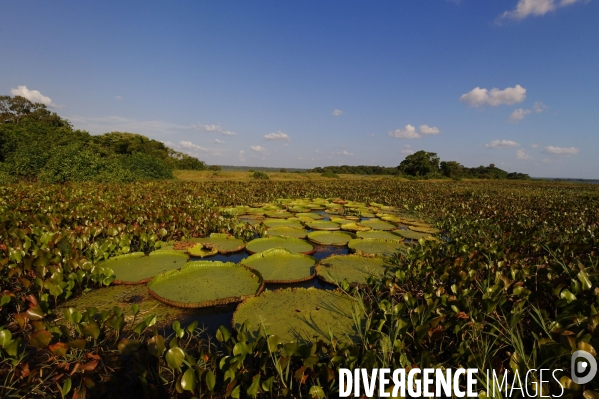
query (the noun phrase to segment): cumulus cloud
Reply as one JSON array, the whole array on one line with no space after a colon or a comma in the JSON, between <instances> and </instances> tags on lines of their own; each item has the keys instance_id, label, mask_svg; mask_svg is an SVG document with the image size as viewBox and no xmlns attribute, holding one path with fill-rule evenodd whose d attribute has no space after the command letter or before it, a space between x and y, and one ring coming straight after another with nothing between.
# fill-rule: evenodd
<instances>
[{"instance_id":1,"label":"cumulus cloud","mask_svg":"<svg viewBox=\"0 0 599 399\"><path fill-rule=\"evenodd\" d=\"M19 86L15 89L12 87L10 91L13 96L21 96L34 103L41 103L49 107L54 108L59 108L64 107L57 104L52 101L50 97L42 95L40 91L36 90L29 90L26 86Z\"/></svg>"},{"instance_id":2,"label":"cumulus cloud","mask_svg":"<svg viewBox=\"0 0 599 399\"><path fill-rule=\"evenodd\" d=\"M400 152L401 154L408 155L413 154L414 152L409 144L407 144L402 147L404 147Z\"/></svg>"},{"instance_id":3,"label":"cumulus cloud","mask_svg":"<svg viewBox=\"0 0 599 399\"><path fill-rule=\"evenodd\" d=\"M337 117L342 115L344 112L342 110L336 109L332 111L332 115Z\"/></svg>"},{"instance_id":4,"label":"cumulus cloud","mask_svg":"<svg viewBox=\"0 0 599 399\"><path fill-rule=\"evenodd\" d=\"M570 156L578 154L578 149L574 147L562 147L548 146L544 148L544 152L547 154L559 156Z\"/></svg>"},{"instance_id":5,"label":"cumulus cloud","mask_svg":"<svg viewBox=\"0 0 599 399\"><path fill-rule=\"evenodd\" d=\"M521 108L514 110L511 114L508 119L511 122L517 122L523 120L525 116L531 113L532 111L528 109L524 109Z\"/></svg>"},{"instance_id":6,"label":"cumulus cloud","mask_svg":"<svg viewBox=\"0 0 599 399\"><path fill-rule=\"evenodd\" d=\"M486 105L492 106L496 106L504 104L506 105L510 105L522 102L526 97L526 89L519 85L503 89L493 88L489 90L485 88L476 87L469 92L464 94L460 97L460 101L474 107L478 107Z\"/></svg>"},{"instance_id":7,"label":"cumulus cloud","mask_svg":"<svg viewBox=\"0 0 599 399\"><path fill-rule=\"evenodd\" d=\"M215 143L219 144L223 144L226 142L223 140L221 140L217 138L217 139L214 140Z\"/></svg>"},{"instance_id":8,"label":"cumulus cloud","mask_svg":"<svg viewBox=\"0 0 599 399\"><path fill-rule=\"evenodd\" d=\"M193 142L187 141L180 141L179 144L182 148L196 150L204 152L210 152L210 150L208 149L192 143Z\"/></svg>"},{"instance_id":9,"label":"cumulus cloud","mask_svg":"<svg viewBox=\"0 0 599 399\"><path fill-rule=\"evenodd\" d=\"M416 138L420 138L420 135L416 132L416 128L409 124L402 129L397 129L393 131L388 132L388 135L392 137L398 138L409 139Z\"/></svg>"},{"instance_id":10,"label":"cumulus cloud","mask_svg":"<svg viewBox=\"0 0 599 399\"><path fill-rule=\"evenodd\" d=\"M502 148L517 147L519 146L519 144L513 141L509 140L495 140L485 145L488 148L498 149Z\"/></svg>"},{"instance_id":11,"label":"cumulus cloud","mask_svg":"<svg viewBox=\"0 0 599 399\"><path fill-rule=\"evenodd\" d=\"M261 146L257 145L259 146L250 146L251 149L256 152L266 152L266 149Z\"/></svg>"},{"instance_id":12,"label":"cumulus cloud","mask_svg":"<svg viewBox=\"0 0 599 399\"><path fill-rule=\"evenodd\" d=\"M543 102L535 102L533 105L533 109L536 113L540 113L545 112L543 111L548 108L547 107Z\"/></svg>"},{"instance_id":13,"label":"cumulus cloud","mask_svg":"<svg viewBox=\"0 0 599 399\"><path fill-rule=\"evenodd\" d=\"M518 149L516 153L518 159L525 160L531 159L531 156L523 150L522 149Z\"/></svg>"},{"instance_id":14,"label":"cumulus cloud","mask_svg":"<svg viewBox=\"0 0 599 399\"><path fill-rule=\"evenodd\" d=\"M279 130L279 131L271 133L264 135L264 138L267 140L286 141L290 141L290 137L285 133Z\"/></svg>"},{"instance_id":15,"label":"cumulus cloud","mask_svg":"<svg viewBox=\"0 0 599 399\"><path fill-rule=\"evenodd\" d=\"M208 125L192 125L193 127L202 129L203 130L209 132L215 132L224 135L229 136L236 135L236 133L228 130L224 130L220 125L210 124Z\"/></svg>"},{"instance_id":16,"label":"cumulus cloud","mask_svg":"<svg viewBox=\"0 0 599 399\"><path fill-rule=\"evenodd\" d=\"M514 19L521 20L530 16L541 16L562 7L568 6L581 1L582 0L519 0L514 10L504 12L500 17L500 19Z\"/></svg>"},{"instance_id":17,"label":"cumulus cloud","mask_svg":"<svg viewBox=\"0 0 599 399\"><path fill-rule=\"evenodd\" d=\"M440 132L440 130L436 127L430 127L427 125L421 125L419 128L419 133L421 134L428 135L432 135L439 134Z\"/></svg>"}]
</instances>

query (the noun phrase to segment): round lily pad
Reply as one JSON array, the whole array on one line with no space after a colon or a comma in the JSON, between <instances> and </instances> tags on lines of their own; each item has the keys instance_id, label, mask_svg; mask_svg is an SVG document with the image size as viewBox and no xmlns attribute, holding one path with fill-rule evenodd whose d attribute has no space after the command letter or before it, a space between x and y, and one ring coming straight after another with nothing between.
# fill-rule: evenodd
<instances>
[{"instance_id":1,"label":"round lily pad","mask_svg":"<svg viewBox=\"0 0 599 399\"><path fill-rule=\"evenodd\" d=\"M301 223L297 221L293 221L282 219L267 219L263 221L263 224L268 228L280 226L284 226L298 228L302 229L303 227Z\"/></svg>"},{"instance_id":2,"label":"round lily pad","mask_svg":"<svg viewBox=\"0 0 599 399\"><path fill-rule=\"evenodd\" d=\"M335 340L346 342L356 341L357 333L352 316L352 312L358 305L356 301L346 295L339 292L321 290L313 288L297 288L272 291L265 291L262 295L244 300L237 308L233 316L233 327L239 330L245 322L247 327L250 331L265 329L268 335L275 335L283 342L299 342L308 341L315 337L327 341L331 340L331 332Z\"/></svg>"},{"instance_id":3,"label":"round lily pad","mask_svg":"<svg viewBox=\"0 0 599 399\"><path fill-rule=\"evenodd\" d=\"M384 221L378 220L366 220L361 222L360 221L360 225L372 228L374 230L392 230L396 229L396 226L390 223Z\"/></svg>"},{"instance_id":4,"label":"round lily pad","mask_svg":"<svg viewBox=\"0 0 599 399\"><path fill-rule=\"evenodd\" d=\"M265 215L271 218L285 219L294 216L294 214L289 212L283 211L270 211L272 212L267 212Z\"/></svg>"},{"instance_id":5,"label":"round lily pad","mask_svg":"<svg viewBox=\"0 0 599 399\"><path fill-rule=\"evenodd\" d=\"M431 235L427 233L423 233L415 231L409 230L394 230L394 233L398 234L407 239L417 240L421 238L426 238L431 236Z\"/></svg>"},{"instance_id":6,"label":"round lily pad","mask_svg":"<svg viewBox=\"0 0 599 399\"><path fill-rule=\"evenodd\" d=\"M202 243L197 243L192 247L187 250L187 251L190 256L203 258L206 257L214 256L214 255L218 254L218 250L215 248L209 248L205 247Z\"/></svg>"},{"instance_id":7,"label":"round lily pad","mask_svg":"<svg viewBox=\"0 0 599 399\"><path fill-rule=\"evenodd\" d=\"M365 226L361 224L357 223L349 223L341 225L341 229L343 230L354 231L364 231L371 230L371 227Z\"/></svg>"},{"instance_id":8,"label":"round lily pad","mask_svg":"<svg viewBox=\"0 0 599 399\"><path fill-rule=\"evenodd\" d=\"M313 278L315 274L314 266L318 260L314 257L302 254L294 254L283 248L274 248L250 256L242 260L241 263L254 269L260 272L266 283L284 284L295 283L309 280Z\"/></svg>"},{"instance_id":9,"label":"round lily pad","mask_svg":"<svg viewBox=\"0 0 599 399\"><path fill-rule=\"evenodd\" d=\"M314 220L319 220L324 218L324 216L320 214L316 213L307 213L303 212L301 213L296 213L295 216L298 217L306 217L310 218Z\"/></svg>"},{"instance_id":10,"label":"round lily pad","mask_svg":"<svg viewBox=\"0 0 599 399\"><path fill-rule=\"evenodd\" d=\"M262 252L272 248L282 248L286 249L292 253L297 253L310 254L315 251L314 247L309 243L300 239L289 237L268 237L264 238L259 238L251 241L246 245L246 249L252 254Z\"/></svg>"},{"instance_id":11,"label":"round lily pad","mask_svg":"<svg viewBox=\"0 0 599 399\"><path fill-rule=\"evenodd\" d=\"M324 230L329 231L338 230L340 229L340 225L334 222L330 221L326 221L316 220L317 221L308 222L306 223L306 227L307 227L314 230Z\"/></svg>"},{"instance_id":12,"label":"round lily pad","mask_svg":"<svg viewBox=\"0 0 599 399\"><path fill-rule=\"evenodd\" d=\"M104 261L99 265L112 269L116 277L113 284L142 284L148 281L153 277L163 272L180 268L188 261L188 255L178 251L161 250L150 253L150 255L146 255L142 252L137 252L118 256Z\"/></svg>"},{"instance_id":13,"label":"round lily pad","mask_svg":"<svg viewBox=\"0 0 599 399\"><path fill-rule=\"evenodd\" d=\"M194 240L203 244L207 248L212 249L216 249L219 253L224 254L232 253L240 251L245 248L245 244L243 240L234 237L227 234L212 233L209 237Z\"/></svg>"},{"instance_id":14,"label":"round lily pad","mask_svg":"<svg viewBox=\"0 0 599 399\"><path fill-rule=\"evenodd\" d=\"M390 255L396 252L400 248L404 248L403 244L395 240L367 238L368 239L356 239L349 242L348 246L352 252L359 254L372 255Z\"/></svg>"},{"instance_id":15,"label":"round lily pad","mask_svg":"<svg viewBox=\"0 0 599 399\"><path fill-rule=\"evenodd\" d=\"M337 223L341 225L345 224L354 223L354 222L355 221L344 218L337 217L335 218L331 218L331 221Z\"/></svg>"},{"instance_id":16,"label":"round lily pad","mask_svg":"<svg viewBox=\"0 0 599 399\"><path fill-rule=\"evenodd\" d=\"M368 231L361 231L356 233L357 237L362 238L370 238L387 239L391 240L402 241L402 237L394 233L398 232L398 230L394 230L394 232L385 231L377 230L370 230Z\"/></svg>"},{"instance_id":17,"label":"round lily pad","mask_svg":"<svg viewBox=\"0 0 599 399\"><path fill-rule=\"evenodd\" d=\"M238 302L244 299L258 294L263 290L264 282L259 272L247 267L229 262L196 261L189 263L180 270L173 270L154 277L148 284L148 293L159 301L173 306L187 308L198 308L221 305Z\"/></svg>"},{"instance_id":18,"label":"round lily pad","mask_svg":"<svg viewBox=\"0 0 599 399\"><path fill-rule=\"evenodd\" d=\"M432 227L414 226L409 226L409 229L413 231L424 233L435 234L440 232L440 230L436 228Z\"/></svg>"},{"instance_id":19,"label":"round lily pad","mask_svg":"<svg viewBox=\"0 0 599 399\"><path fill-rule=\"evenodd\" d=\"M327 282L338 285L341 281L346 280L351 284L366 284L369 276L381 276L385 274L386 270L385 263L383 259L379 257L366 257L353 254L351 255L334 255L322 260L316 267L317 276L321 279Z\"/></svg>"},{"instance_id":20,"label":"round lily pad","mask_svg":"<svg viewBox=\"0 0 599 399\"><path fill-rule=\"evenodd\" d=\"M351 240L355 238L355 235L346 232L332 231L315 231L308 234L308 240L316 244L321 245L344 246Z\"/></svg>"},{"instance_id":21,"label":"round lily pad","mask_svg":"<svg viewBox=\"0 0 599 399\"><path fill-rule=\"evenodd\" d=\"M298 238L299 239L306 238L307 234L308 234L306 230L300 228L296 228L285 226L278 226L280 227L275 227L267 229L265 233L269 236L290 237Z\"/></svg>"}]
</instances>

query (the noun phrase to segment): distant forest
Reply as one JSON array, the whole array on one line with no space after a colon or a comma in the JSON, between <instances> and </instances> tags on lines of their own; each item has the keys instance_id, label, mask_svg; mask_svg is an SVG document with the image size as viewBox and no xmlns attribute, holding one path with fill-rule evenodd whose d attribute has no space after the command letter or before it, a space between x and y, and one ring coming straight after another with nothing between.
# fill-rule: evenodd
<instances>
[{"instance_id":1,"label":"distant forest","mask_svg":"<svg viewBox=\"0 0 599 399\"><path fill-rule=\"evenodd\" d=\"M466 167L455 161L441 161L436 153L423 151L422 150L410 155L409 155L396 167L368 166L363 165L355 166L347 166L349 165L318 167L307 171L313 173L379 175L397 175L412 178L450 178L503 179L517 179L519 180L530 179L529 175L516 172L509 173L497 167L493 164L471 168Z\"/></svg>"},{"instance_id":2,"label":"distant forest","mask_svg":"<svg viewBox=\"0 0 599 399\"><path fill-rule=\"evenodd\" d=\"M60 183L73 181L129 182L133 181L172 178L172 170L177 169L206 170L205 163L193 157L176 151L155 140L134 133L113 132L100 135L90 135L87 131L75 130L69 122L47 109L45 105L31 102L23 97L0 96L0 183L20 181L38 181L50 183Z\"/></svg>"}]
</instances>

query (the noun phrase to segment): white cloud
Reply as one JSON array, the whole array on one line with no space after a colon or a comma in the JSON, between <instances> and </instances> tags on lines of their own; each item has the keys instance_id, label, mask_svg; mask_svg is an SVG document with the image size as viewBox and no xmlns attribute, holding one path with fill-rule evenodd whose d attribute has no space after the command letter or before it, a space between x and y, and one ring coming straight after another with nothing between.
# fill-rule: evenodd
<instances>
[{"instance_id":1,"label":"white cloud","mask_svg":"<svg viewBox=\"0 0 599 399\"><path fill-rule=\"evenodd\" d=\"M540 113L544 112L544 110L548 108L543 102L536 102L533 104L533 108L536 113Z\"/></svg>"},{"instance_id":2,"label":"white cloud","mask_svg":"<svg viewBox=\"0 0 599 399\"><path fill-rule=\"evenodd\" d=\"M239 153L239 161L241 162L245 162L245 158L244 156L245 152L244 150L240 150Z\"/></svg>"},{"instance_id":3,"label":"white cloud","mask_svg":"<svg viewBox=\"0 0 599 399\"><path fill-rule=\"evenodd\" d=\"M400 151L401 154L410 155L414 153L414 151L410 149L404 149Z\"/></svg>"},{"instance_id":4,"label":"white cloud","mask_svg":"<svg viewBox=\"0 0 599 399\"><path fill-rule=\"evenodd\" d=\"M192 143L193 142L187 141L180 141L179 144L182 148L196 150L204 152L210 152L210 150L208 149Z\"/></svg>"},{"instance_id":5,"label":"white cloud","mask_svg":"<svg viewBox=\"0 0 599 399\"><path fill-rule=\"evenodd\" d=\"M333 109L332 115L337 117L342 115L344 112L342 110L336 109L334 111Z\"/></svg>"},{"instance_id":6,"label":"white cloud","mask_svg":"<svg viewBox=\"0 0 599 399\"><path fill-rule=\"evenodd\" d=\"M397 129L393 131L388 132L388 135L392 137L399 138L409 139L414 138L420 138L420 136L416 131L415 127L409 124L402 129Z\"/></svg>"},{"instance_id":7,"label":"white cloud","mask_svg":"<svg viewBox=\"0 0 599 399\"><path fill-rule=\"evenodd\" d=\"M530 16L541 16L546 14L559 8L571 5L582 0L519 0L514 10L510 11L506 11L501 15L500 19L516 19L520 20Z\"/></svg>"},{"instance_id":8,"label":"white cloud","mask_svg":"<svg viewBox=\"0 0 599 399\"><path fill-rule=\"evenodd\" d=\"M29 90L26 86L22 86L18 86L17 89L11 88L10 92L14 96L21 96L34 103L41 103L49 107L54 108L60 108L64 106L55 104L50 97L42 95L40 91L36 90Z\"/></svg>"},{"instance_id":9,"label":"white cloud","mask_svg":"<svg viewBox=\"0 0 599 399\"><path fill-rule=\"evenodd\" d=\"M266 152L266 149L258 145L259 146L250 146L251 149L256 152Z\"/></svg>"},{"instance_id":10,"label":"white cloud","mask_svg":"<svg viewBox=\"0 0 599 399\"><path fill-rule=\"evenodd\" d=\"M334 152L331 154L336 155L353 156L354 154L350 152L348 152L347 150L343 150L339 152Z\"/></svg>"},{"instance_id":11,"label":"white cloud","mask_svg":"<svg viewBox=\"0 0 599 399\"><path fill-rule=\"evenodd\" d=\"M538 144L532 144L531 147L535 149L538 148Z\"/></svg>"},{"instance_id":12,"label":"white cloud","mask_svg":"<svg viewBox=\"0 0 599 399\"><path fill-rule=\"evenodd\" d=\"M215 143L219 144L223 144L226 142L223 140L221 140L217 138L217 139L214 140Z\"/></svg>"},{"instance_id":13,"label":"white cloud","mask_svg":"<svg viewBox=\"0 0 599 399\"><path fill-rule=\"evenodd\" d=\"M525 116L531 113L532 111L528 109L524 109L521 108L514 110L511 114L508 119L511 122L517 122L523 120Z\"/></svg>"},{"instance_id":14,"label":"white cloud","mask_svg":"<svg viewBox=\"0 0 599 399\"><path fill-rule=\"evenodd\" d=\"M436 127L430 127L427 125L421 125L419 128L420 135L421 134L428 135L432 135L439 134L440 132L440 130Z\"/></svg>"},{"instance_id":15,"label":"white cloud","mask_svg":"<svg viewBox=\"0 0 599 399\"><path fill-rule=\"evenodd\" d=\"M502 148L517 147L519 146L519 144L513 141L509 140L495 140L485 145L488 148L498 149Z\"/></svg>"},{"instance_id":16,"label":"white cloud","mask_svg":"<svg viewBox=\"0 0 599 399\"><path fill-rule=\"evenodd\" d=\"M544 152L548 154L560 156L569 156L578 154L578 149L574 147L560 147L548 146L544 148Z\"/></svg>"},{"instance_id":17,"label":"white cloud","mask_svg":"<svg viewBox=\"0 0 599 399\"><path fill-rule=\"evenodd\" d=\"M523 150L522 149L518 149L516 153L518 159L525 160L531 159L531 156Z\"/></svg>"},{"instance_id":18,"label":"white cloud","mask_svg":"<svg viewBox=\"0 0 599 399\"><path fill-rule=\"evenodd\" d=\"M275 133L271 133L264 135L264 138L268 140L288 141L290 141L290 137L285 133L279 130Z\"/></svg>"},{"instance_id":19,"label":"white cloud","mask_svg":"<svg viewBox=\"0 0 599 399\"><path fill-rule=\"evenodd\" d=\"M486 105L493 106L497 106L503 104L510 105L522 102L526 97L526 89L519 85L503 89L493 88L489 90L485 88L476 87L469 92L464 94L460 97L460 101L472 106L477 107Z\"/></svg>"},{"instance_id":20,"label":"white cloud","mask_svg":"<svg viewBox=\"0 0 599 399\"><path fill-rule=\"evenodd\" d=\"M236 135L236 133L231 131L222 129L223 128L219 125L211 124L207 125L192 125L192 127L201 129L208 132L215 132L228 136Z\"/></svg>"}]
</instances>

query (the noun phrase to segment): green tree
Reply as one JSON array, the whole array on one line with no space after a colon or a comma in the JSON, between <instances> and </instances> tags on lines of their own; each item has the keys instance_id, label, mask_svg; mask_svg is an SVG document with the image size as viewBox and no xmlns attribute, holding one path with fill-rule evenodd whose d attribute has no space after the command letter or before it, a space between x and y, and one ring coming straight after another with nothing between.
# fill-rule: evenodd
<instances>
[{"instance_id":1,"label":"green tree","mask_svg":"<svg viewBox=\"0 0 599 399\"><path fill-rule=\"evenodd\" d=\"M439 166L440 160L436 153L421 150L413 154L407 156L398 167L398 170L403 173L410 176L425 176L437 174L439 171Z\"/></svg>"},{"instance_id":2,"label":"green tree","mask_svg":"<svg viewBox=\"0 0 599 399\"><path fill-rule=\"evenodd\" d=\"M442 161L440 164L440 168L441 172L444 176L452 178L463 177L464 173L464 166L459 163L455 161Z\"/></svg>"}]
</instances>

